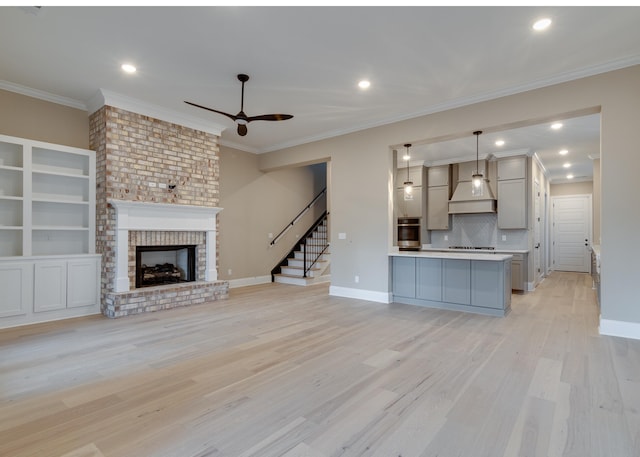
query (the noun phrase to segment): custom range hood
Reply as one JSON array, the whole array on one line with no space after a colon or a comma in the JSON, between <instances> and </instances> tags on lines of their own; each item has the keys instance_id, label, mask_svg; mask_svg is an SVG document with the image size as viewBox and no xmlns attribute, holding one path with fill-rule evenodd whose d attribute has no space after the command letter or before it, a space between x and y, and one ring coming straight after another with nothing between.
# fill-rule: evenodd
<instances>
[{"instance_id":1,"label":"custom range hood","mask_svg":"<svg viewBox=\"0 0 640 457\"><path fill-rule=\"evenodd\" d=\"M449 214L496 213L496 199L491 190L488 179L485 174L481 180L482 191L479 196L474 196L472 178L472 173L467 173L460 171L457 186L449 202ZM487 160L481 160L477 169L482 170L488 170L488 165ZM473 167L476 171L476 162L472 162Z\"/></svg>"}]
</instances>

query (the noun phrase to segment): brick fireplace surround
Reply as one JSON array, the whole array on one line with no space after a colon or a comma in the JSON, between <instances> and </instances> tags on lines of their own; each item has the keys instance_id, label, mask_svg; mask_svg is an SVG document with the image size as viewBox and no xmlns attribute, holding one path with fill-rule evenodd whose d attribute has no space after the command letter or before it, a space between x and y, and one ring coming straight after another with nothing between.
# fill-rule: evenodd
<instances>
[{"instance_id":1,"label":"brick fireplace surround","mask_svg":"<svg viewBox=\"0 0 640 457\"><path fill-rule=\"evenodd\" d=\"M101 294L103 315L112 318L215 301L228 297L228 281L217 281L217 218L219 198L219 162L218 135L183 126L105 104L90 115L90 148L96 151L97 173L96 252L102 254ZM135 246L180 245L196 245L196 281L192 282L135 289Z\"/></svg>"}]
</instances>

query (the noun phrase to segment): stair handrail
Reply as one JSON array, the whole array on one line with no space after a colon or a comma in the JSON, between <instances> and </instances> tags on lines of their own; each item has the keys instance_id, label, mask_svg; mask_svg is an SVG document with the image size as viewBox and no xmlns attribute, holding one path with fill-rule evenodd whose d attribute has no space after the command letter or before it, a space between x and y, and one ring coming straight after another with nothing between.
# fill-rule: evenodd
<instances>
[{"instance_id":1,"label":"stair handrail","mask_svg":"<svg viewBox=\"0 0 640 457\"><path fill-rule=\"evenodd\" d=\"M275 245L284 234L299 221L299 220L320 198L322 196L326 193L327 189L325 186L320 192L304 209L300 211L296 217L290 222L285 227L270 243L270 247L271 246Z\"/></svg>"},{"instance_id":2,"label":"stair handrail","mask_svg":"<svg viewBox=\"0 0 640 457\"><path fill-rule=\"evenodd\" d=\"M324 211L320 217L313 223L311 227L304 235L301 239L297 240L293 247L278 263L271 271L272 283L275 279L275 275L281 272L281 268L287 264L288 259L295 255L295 251L299 249L306 249L304 242L312 234L314 230L326 220L327 220L330 212ZM305 265L303 275L305 278L308 271ZM326 245L322 252L324 254L328 247L328 239ZM320 256L318 256L313 263L316 263ZM306 259L305 257L304 262L306 265ZM302 255L306 257L306 254Z\"/></svg>"}]
</instances>

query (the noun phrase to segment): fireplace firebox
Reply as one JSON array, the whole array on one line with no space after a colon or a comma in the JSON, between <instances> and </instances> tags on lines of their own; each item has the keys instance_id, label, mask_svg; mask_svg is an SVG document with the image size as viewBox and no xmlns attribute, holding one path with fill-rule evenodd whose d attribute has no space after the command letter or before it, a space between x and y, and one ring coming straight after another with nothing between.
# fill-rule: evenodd
<instances>
[{"instance_id":1,"label":"fireplace firebox","mask_svg":"<svg viewBox=\"0 0 640 457\"><path fill-rule=\"evenodd\" d=\"M163 246L136 246L136 288L188 282L196 281L196 245L167 245Z\"/></svg>"}]
</instances>

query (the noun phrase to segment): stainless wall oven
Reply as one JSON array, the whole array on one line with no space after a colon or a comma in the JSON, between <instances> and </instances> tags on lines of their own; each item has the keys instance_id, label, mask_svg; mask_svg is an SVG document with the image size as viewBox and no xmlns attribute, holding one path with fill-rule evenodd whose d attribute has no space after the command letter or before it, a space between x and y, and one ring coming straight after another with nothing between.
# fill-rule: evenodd
<instances>
[{"instance_id":1,"label":"stainless wall oven","mask_svg":"<svg viewBox=\"0 0 640 457\"><path fill-rule=\"evenodd\" d=\"M420 235L420 218L400 217L402 218L398 218L397 229L398 246L400 250L418 250L421 248Z\"/></svg>"}]
</instances>

